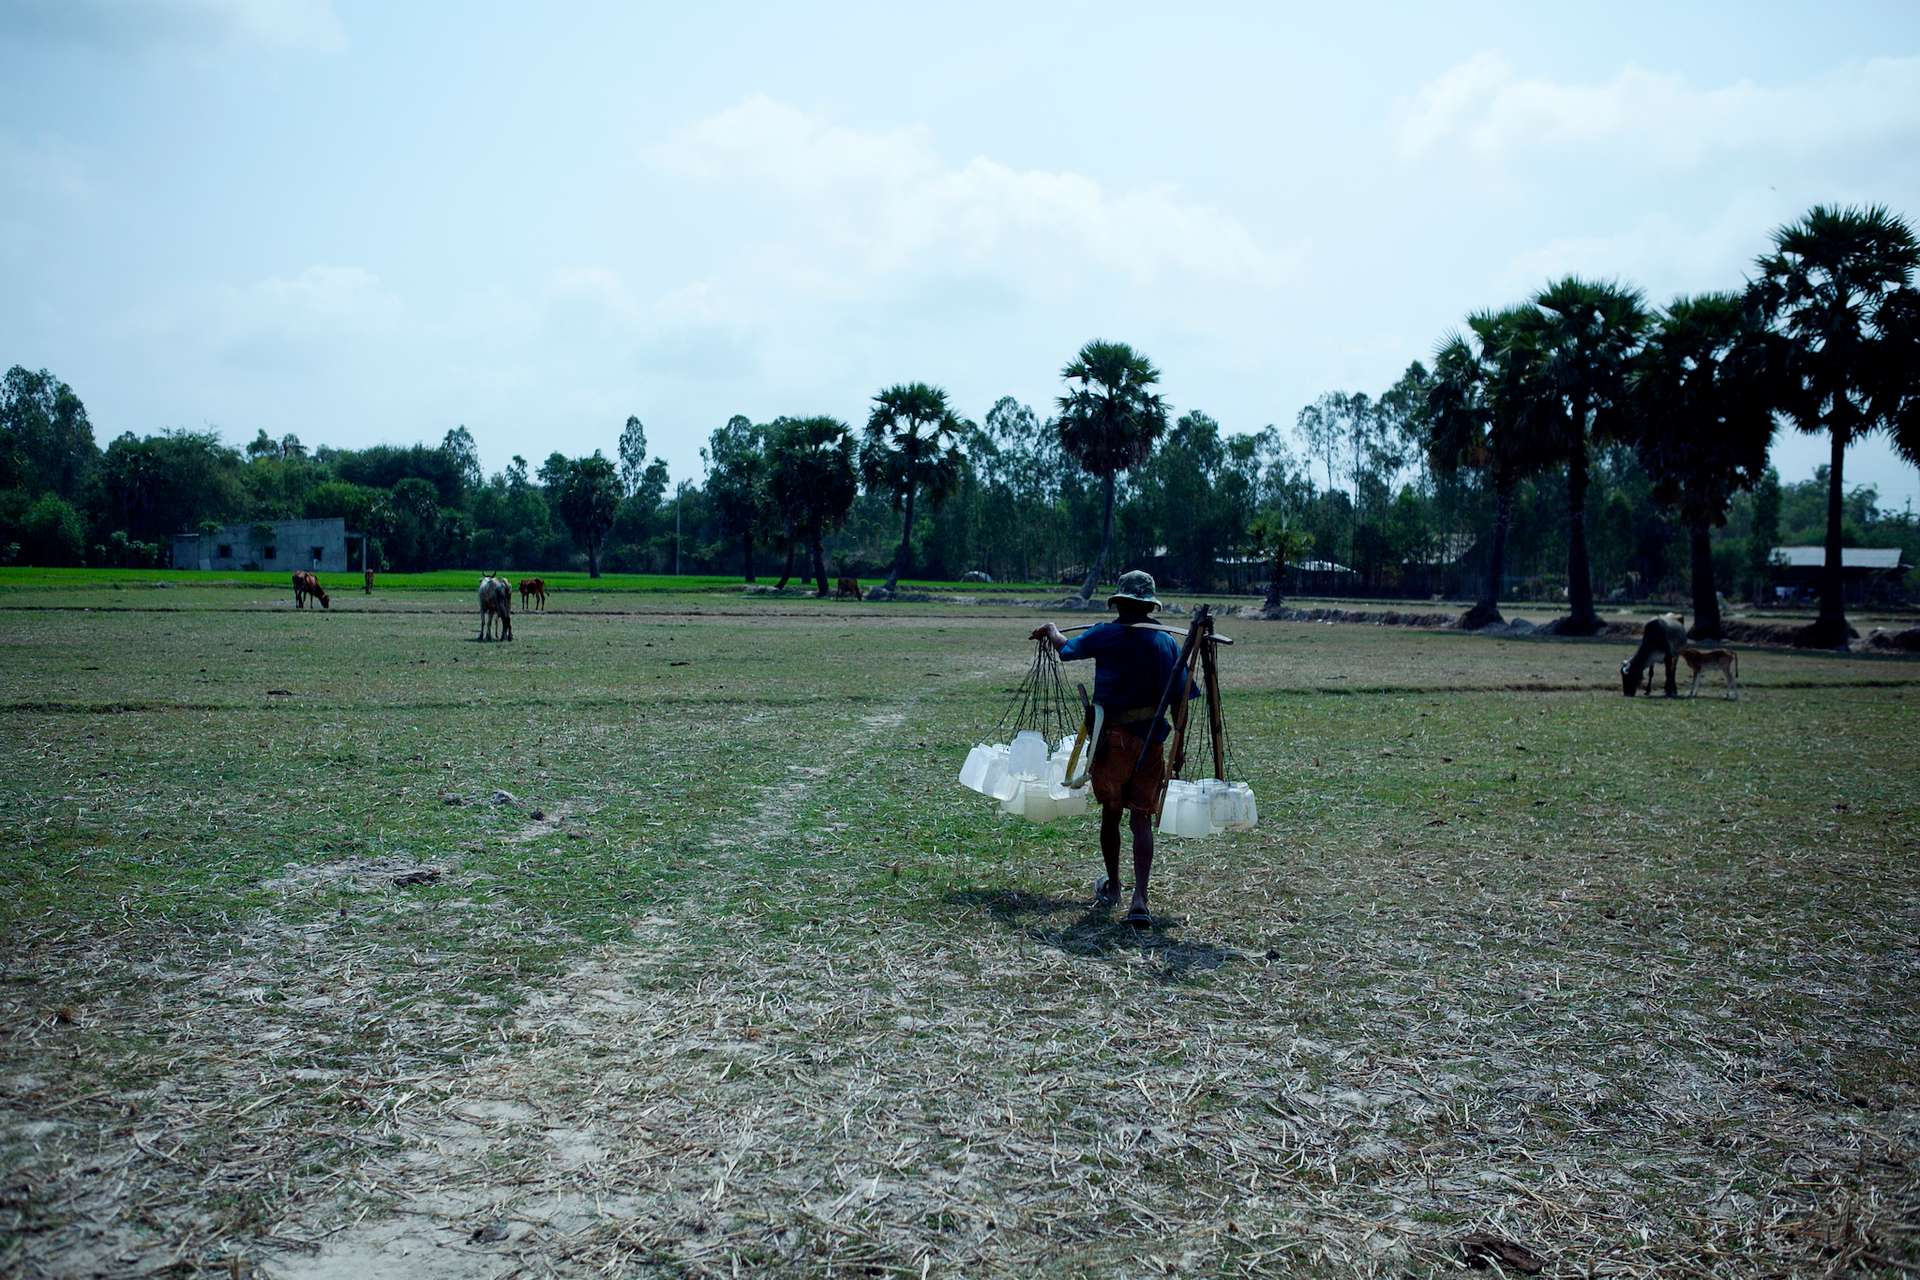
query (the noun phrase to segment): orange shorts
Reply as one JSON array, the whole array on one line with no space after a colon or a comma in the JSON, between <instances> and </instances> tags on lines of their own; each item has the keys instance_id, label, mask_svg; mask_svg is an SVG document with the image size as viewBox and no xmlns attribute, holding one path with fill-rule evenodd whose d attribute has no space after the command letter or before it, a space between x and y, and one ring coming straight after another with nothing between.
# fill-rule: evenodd
<instances>
[{"instance_id":1,"label":"orange shorts","mask_svg":"<svg viewBox=\"0 0 1920 1280\"><path fill-rule=\"evenodd\" d=\"M1156 743L1147 749L1145 760L1136 769L1145 739L1124 728L1110 727L1104 730L1104 740L1091 768L1091 787L1095 798L1103 807L1121 806L1136 812L1152 813L1157 809L1165 776L1164 744Z\"/></svg>"}]
</instances>

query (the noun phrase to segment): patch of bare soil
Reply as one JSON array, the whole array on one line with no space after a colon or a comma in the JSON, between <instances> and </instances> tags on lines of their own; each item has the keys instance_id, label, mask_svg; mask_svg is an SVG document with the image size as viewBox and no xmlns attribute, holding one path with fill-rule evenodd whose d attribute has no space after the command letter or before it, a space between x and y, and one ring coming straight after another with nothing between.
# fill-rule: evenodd
<instances>
[{"instance_id":1,"label":"patch of bare soil","mask_svg":"<svg viewBox=\"0 0 1920 1280\"><path fill-rule=\"evenodd\" d=\"M1454 627L1458 617L1456 613L1403 610L1361 610L1318 607L1304 609L1285 606L1270 608L1250 606L1239 609L1236 616L1275 621L1311 622L1440 629Z\"/></svg>"}]
</instances>

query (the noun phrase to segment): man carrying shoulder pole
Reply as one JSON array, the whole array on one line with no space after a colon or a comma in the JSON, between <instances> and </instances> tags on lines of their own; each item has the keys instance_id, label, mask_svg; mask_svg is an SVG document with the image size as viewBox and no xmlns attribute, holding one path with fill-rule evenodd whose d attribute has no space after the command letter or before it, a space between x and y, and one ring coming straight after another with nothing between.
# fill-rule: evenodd
<instances>
[{"instance_id":1,"label":"man carrying shoulder pole","mask_svg":"<svg viewBox=\"0 0 1920 1280\"><path fill-rule=\"evenodd\" d=\"M1034 630L1031 638L1052 644L1062 661L1095 660L1094 700L1104 711L1101 739L1088 745L1092 753L1091 787L1101 809L1100 841L1105 873L1094 885L1095 907L1111 907L1119 898L1120 817L1126 814L1132 835L1134 884L1126 921L1137 927L1149 927L1148 894L1154 851L1154 823L1165 776L1164 741L1172 729L1163 712L1163 695L1180 660L1180 649L1172 635L1145 625L1159 606L1152 575L1136 570L1122 574L1108 602L1117 617L1069 639L1051 622ZM1192 690L1182 687L1178 696L1189 696Z\"/></svg>"}]
</instances>

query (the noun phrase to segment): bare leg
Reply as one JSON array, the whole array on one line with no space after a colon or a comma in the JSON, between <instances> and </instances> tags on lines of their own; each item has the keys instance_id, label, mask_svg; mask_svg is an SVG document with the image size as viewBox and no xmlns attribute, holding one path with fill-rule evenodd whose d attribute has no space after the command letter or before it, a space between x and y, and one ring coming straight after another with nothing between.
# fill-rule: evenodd
<instances>
[{"instance_id":1,"label":"bare leg","mask_svg":"<svg viewBox=\"0 0 1920 1280\"><path fill-rule=\"evenodd\" d=\"M1154 853L1154 814L1135 811L1128 813L1132 837L1134 873L1135 879L1129 913L1147 910L1149 882Z\"/></svg>"},{"instance_id":2,"label":"bare leg","mask_svg":"<svg viewBox=\"0 0 1920 1280\"><path fill-rule=\"evenodd\" d=\"M1124 809L1120 806L1103 806L1101 813L1100 838L1101 850L1109 893L1117 897L1119 882L1120 819Z\"/></svg>"}]
</instances>

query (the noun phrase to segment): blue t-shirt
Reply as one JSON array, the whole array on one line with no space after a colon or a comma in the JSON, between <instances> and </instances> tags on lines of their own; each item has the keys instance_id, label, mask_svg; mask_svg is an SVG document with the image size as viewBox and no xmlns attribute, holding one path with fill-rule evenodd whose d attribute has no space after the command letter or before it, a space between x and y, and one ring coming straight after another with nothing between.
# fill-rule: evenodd
<instances>
[{"instance_id":1,"label":"blue t-shirt","mask_svg":"<svg viewBox=\"0 0 1920 1280\"><path fill-rule=\"evenodd\" d=\"M1106 709L1108 727L1123 727L1137 734L1145 731L1145 724L1119 726L1113 721L1120 713L1137 708L1156 708L1179 661L1179 645L1170 633L1114 622L1099 624L1069 639L1058 655L1063 662L1089 658L1095 659L1094 701ZM1171 730L1166 717L1154 722L1151 740L1163 740Z\"/></svg>"}]
</instances>

